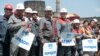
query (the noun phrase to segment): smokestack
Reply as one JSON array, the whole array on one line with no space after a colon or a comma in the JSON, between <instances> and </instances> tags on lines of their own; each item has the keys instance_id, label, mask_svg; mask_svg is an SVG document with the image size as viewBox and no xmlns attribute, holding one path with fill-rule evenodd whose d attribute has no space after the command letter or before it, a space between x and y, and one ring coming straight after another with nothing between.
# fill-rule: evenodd
<instances>
[{"instance_id":1,"label":"smokestack","mask_svg":"<svg viewBox=\"0 0 100 56\"><path fill-rule=\"evenodd\" d=\"M56 14L57 12L56 16L59 17L60 7L60 0L56 0Z\"/></svg>"}]
</instances>

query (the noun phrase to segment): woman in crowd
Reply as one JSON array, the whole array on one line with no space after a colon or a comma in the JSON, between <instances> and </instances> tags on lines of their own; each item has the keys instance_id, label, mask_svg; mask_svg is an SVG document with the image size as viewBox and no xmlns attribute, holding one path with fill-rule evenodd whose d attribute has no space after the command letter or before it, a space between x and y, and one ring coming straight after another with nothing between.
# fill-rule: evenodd
<instances>
[{"instance_id":1,"label":"woman in crowd","mask_svg":"<svg viewBox=\"0 0 100 56\"><path fill-rule=\"evenodd\" d=\"M89 28L89 23L88 22L90 21L86 20L83 22L83 27L81 29L83 37L83 39L91 39L95 36L93 36L90 29ZM83 52L83 56L89 55L90 56L94 56L94 52Z\"/></svg>"}]
</instances>

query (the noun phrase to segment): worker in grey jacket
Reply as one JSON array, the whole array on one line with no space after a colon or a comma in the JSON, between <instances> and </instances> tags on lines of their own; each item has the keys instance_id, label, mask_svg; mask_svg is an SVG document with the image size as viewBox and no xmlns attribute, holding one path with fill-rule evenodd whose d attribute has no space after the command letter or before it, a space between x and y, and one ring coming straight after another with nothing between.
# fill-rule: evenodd
<instances>
[{"instance_id":1,"label":"worker in grey jacket","mask_svg":"<svg viewBox=\"0 0 100 56\"><path fill-rule=\"evenodd\" d=\"M42 53L41 52L43 52L43 49L42 51L43 47L44 42L45 43L52 42L56 42L55 39L55 37L53 37L53 27L54 29L53 24L52 12L52 8L49 6L47 6L45 10L45 17L40 19L39 24L39 33L41 44L41 46L40 51L41 49L40 53L40 56L42 56Z\"/></svg>"},{"instance_id":2,"label":"worker in grey jacket","mask_svg":"<svg viewBox=\"0 0 100 56\"><path fill-rule=\"evenodd\" d=\"M66 34L70 32L71 32L71 24L70 20L66 18L67 12L68 11L64 8L62 8L60 12L60 18L57 19L57 24L56 22L57 28L57 30L58 34L57 34L59 38L58 41L58 51L57 56L71 56L71 46L62 46L61 41L63 40L60 40L64 37L65 37ZM67 37L66 36L66 38L67 38Z\"/></svg>"},{"instance_id":3,"label":"worker in grey jacket","mask_svg":"<svg viewBox=\"0 0 100 56\"><path fill-rule=\"evenodd\" d=\"M23 19L24 5L22 3L19 3L17 4L15 13L10 18L8 22L9 24L10 35L11 37L14 37L14 35L19 31L20 28L22 27L25 27L27 25L27 22L24 21L24 19ZM17 46L14 46L14 44L11 42L11 51L10 52L11 52L11 56L27 56L27 53L25 52L26 50L25 50L19 47L17 48ZM16 49L15 51L14 49ZM16 48L15 48L16 47ZM16 48L17 48L17 49Z\"/></svg>"}]
</instances>

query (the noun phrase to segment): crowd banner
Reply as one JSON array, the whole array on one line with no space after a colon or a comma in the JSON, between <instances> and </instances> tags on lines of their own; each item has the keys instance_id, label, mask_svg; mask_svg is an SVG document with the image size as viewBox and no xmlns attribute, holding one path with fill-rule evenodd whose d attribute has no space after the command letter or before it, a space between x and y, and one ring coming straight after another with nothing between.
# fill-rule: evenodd
<instances>
[{"instance_id":1,"label":"crowd banner","mask_svg":"<svg viewBox=\"0 0 100 56\"><path fill-rule=\"evenodd\" d=\"M54 41L53 43L44 43L43 48L43 56L57 56L57 45Z\"/></svg>"},{"instance_id":2,"label":"crowd banner","mask_svg":"<svg viewBox=\"0 0 100 56\"><path fill-rule=\"evenodd\" d=\"M26 32L26 31L22 29L21 28L12 40L12 43L17 46L22 48L28 51L30 50L31 46L35 36L34 34L30 32Z\"/></svg>"},{"instance_id":3,"label":"crowd banner","mask_svg":"<svg viewBox=\"0 0 100 56\"><path fill-rule=\"evenodd\" d=\"M63 33L61 36L61 42L62 46L75 46L75 41L72 39L75 37L73 33L69 32L70 33Z\"/></svg>"},{"instance_id":4,"label":"crowd banner","mask_svg":"<svg viewBox=\"0 0 100 56\"><path fill-rule=\"evenodd\" d=\"M97 39L84 39L83 41L82 39L82 43L83 51L95 51L93 52L98 51L98 48Z\"/></svg>"}]
</instances>

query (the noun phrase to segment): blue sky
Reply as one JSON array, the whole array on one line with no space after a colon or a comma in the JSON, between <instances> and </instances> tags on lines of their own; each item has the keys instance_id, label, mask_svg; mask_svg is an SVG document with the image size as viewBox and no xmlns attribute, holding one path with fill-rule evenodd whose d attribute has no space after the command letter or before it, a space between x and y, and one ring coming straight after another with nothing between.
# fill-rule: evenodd
<instances>
[{"instance_id":1,"label":"blue sky","mask_svg":"<svg viewBox=\"0 0 100 56\"><path fill-rule=\"evenodd\" d=\"M61 0L61 4L60 7L62 8L66 8L68 11L68 13L75 13L81 16L82 17L89 17L100 16L100 0ZM0 0L0 8L1 6L0 10L0 14L3 14L4 13L3 10L5 4L7 3L11 3L15 9L17 3L22 2L22 3L26 0ZM53 11L55 11L56 3L55 5L55 0L45 0L46 5L48 5L52 7L53 9Z\"/></svg>"}]
</instances>

